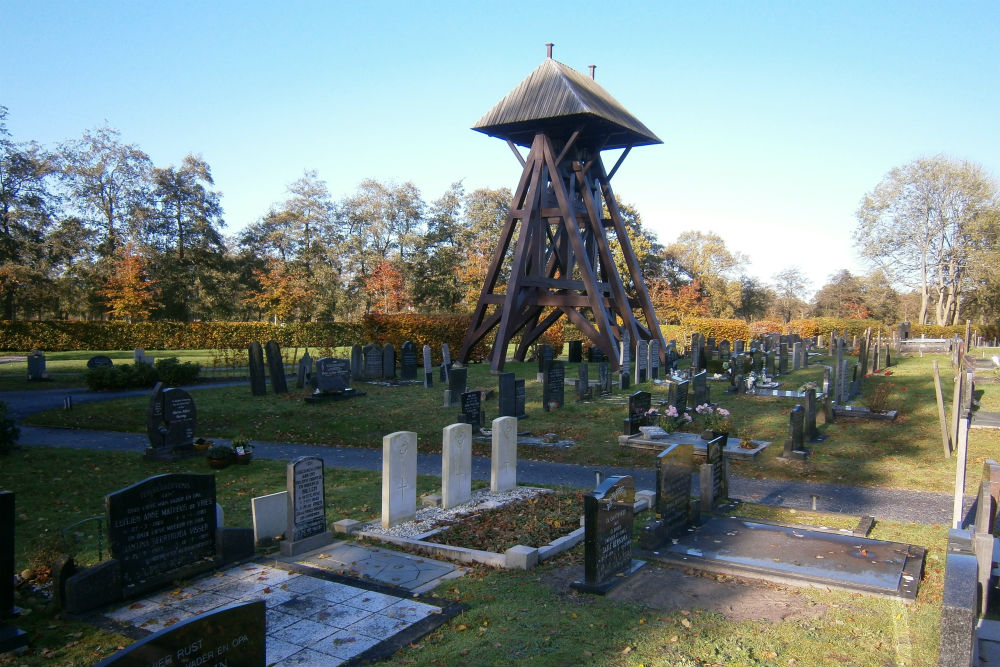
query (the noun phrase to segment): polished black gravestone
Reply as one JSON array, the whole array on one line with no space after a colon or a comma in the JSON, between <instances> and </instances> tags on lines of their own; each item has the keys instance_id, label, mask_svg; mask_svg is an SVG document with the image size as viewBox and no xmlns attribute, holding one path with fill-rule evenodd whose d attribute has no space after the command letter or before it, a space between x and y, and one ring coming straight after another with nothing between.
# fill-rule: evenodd
<instances>
[{"instance_id":1,"label":"polished black gravestone","mask_svg":"<svg viewBox=\"0 0 1000 667\"><path fill-rule=\"evenodd\" d=\"M382 347L372 343L370 343L363 348L363 373L365 379L381 379L383 375L383 351Z\"/></svg>"},{"instance_id":2,"label":"polished black gravestone","mask_svg":"<svg viewBox=\"0 0 1000 667\"><path fill-rule=\"evenodd\" d=\"M589 379L589 364L581 362L577 367L578 375L575 385L577 402L590 401L593 397L593 393Z\"/></svg>"},{"instance_id":3,"label":"polished black gravestone","mask_svg":"<svg viewBox=\"0 0 1000 667\"><path fill-rule=\"evenodd\" d=\"M543 375L543 409L547 411L564 406L565 399L565 366L563 362L552 361L547 365Z\"/></svg>"},{"instance_id":4,"label":"polished black gravestone","mask_svg":"<svg viewBox=\"0 0 1000 667\"><path fill-rule=\"evenodd\" d=\"M262 396L266 395L266 382L263 352L261 345L257 342L253 342L248 346L249 370L251 390L253 396Z\"/></svg>"},{"instance_id":5,"label":"polished black gravestone","mask_svg":"<svg viewBox=\"0 0 1000 667\"><path fill-rule=\"evenodd\" d=\"M316 361L316 372L314 376L315 390L311 396L306 397L305 401L309 403L317 403L334 400L341 400L363 396L366 393L353 390L350 386L350 382L352 375L350 368L350 362L346 359L339 359L327 357L322 357Z\"/></svg>"},{"instance_id":6,"label":"polished black gravestone","mask_svg":"<svg viewBox=\"0 0 1000 667\"><path fill-rule=\"evenodd\" d=\"M0 653L15 651L28 645L28 637L26 633L14 626L4 623L5 619L17 616L19 611L14 605L14 543L15 493L7 491L0 491Z\"/></svg>"},{"instance_id":7,"label":"polished black gravestone","mask_svg":"<svg viewBox=\"0 0 1000 667\"><path fill-rule=\"evenodd\" d=\"M582 341L578 340L573 341L569 341L568 346L568 361L571 363L582 363Z\"/></svg>"},{"instance_id":8,"label":"polished black gravestone","mask_svg":"<svg viewBox=\"0 0 1000 667\"><path fill-rule=\"evenodd\" d=\"M127 592L131 588L147 588L149 584L170 582L193 566L197 569L210 569L215 566L216 546L216 509L215 476L210 474L166 474L156 476L107 495L105 501L108 520L108 539L110 555L120 564L122 586Z\"/></svg>"},{"instance_id":9,"label":"polished black gravestone","mask_svg":"<svg viewBox=\"0 0 1000 667\"><path fill-rule=\"evenodd\" d=\"M196 616L143 638L97 664L96 667L202 667L226 665L253 667L266 665L266 604L262 599L228 606Z\"/></svg>"},{"instance_id":10,"label":"polished black gravestone","mask_svg":"<svg viewBox=\"0 0 1000 667\"><path fill-rule=\"evenodd\" d=\"M288 524L285 533L287 539L282 541L280 547L283 556L293 556L322 547L332 542L332 535L327 527L325 508L324 462L320 457L300 457L287 465L286 472Z\"/></svg>"},{"instance_id":11,"label":"polished black gravestone","mask_svg":"<svg viewBox=\"0 0 1000 667\"><path fill-rule=\"evenodd\" d=\"M277 342L270 340L265 345L265 349L267 360L267 364L271 380L272 388L275 394L283 394L288 393L285 369L281 353L280 348Z\"/></svg>"},{"instance_id":12,"label":"polished black gravestone","mask_svg":"<svg viewBox=\"0 0 1000 667\"><path fill-rule=\"evenodd\" d=\"M46 381L51 379L46 371L46 359L43 353L38 350L32 350L27 356L27 379L30 381Z\"/></svg>"},{"instance_id":13,"label":"polished black gravestone","mask_svg":"<svg viewBox=\"0 0 1000 667\"><path fill-rule=\"evenodd\" d=\"M657 457L656 470L657 478L655 494L655 513L657 518L648 521L643 528L642 545L647 550L654 549L687 531L692 522L691 479L694 469L694 446L690 443L671 443Z\"/></svg>"},{"instance_id":14,"label":"polished black gravestone","mask_svg":"<svg viewBox=\"0 0 1000 667\"><path fill-rule=\"evenodd\" d=\"M585 560L584 569L584 579L572 582L571 587L584 592L605 594L644 565L645 561L633 560L632 555L634 484L632 476L614 476L608 478L593 491L584 497Z\"/></svg>"},{"instance_id":15,"label":"polished black gravestone","mask_svg":"<svg viewBox=\"0 0 1000 667\"><path fill-rule=\"evenodd\" d=\"M396 376L396 359L395 348L391 343L387 343L383 348L382 363L382 378L386 380L395 380Z\"/></svg>"},{"instance_id":16,"label":"polished black gravestone","mask_svg":"<svg viewBox=\"0 0 1000 667\"><path fill-rule=\"evenodd\" d=\"M458 416L458 422L472 425L474 433L478 433L483 425L484 419L482 408L482 394L478 391L471 391L462 393L460 403L462 412Z\"/></svg>"},{"instance_id":17,"label":"polished black gravestone","mask_svg":"<svg viewBox=\"0 0 1000 667\"><path fill-rule=\"evenodd\" d=\"M145 459L150 460L172 461L196 455L194 441L197 424L197 412L193 399L185 390L178 388L162 389L162 383L157 383L153 390L147 412L147 430L150 440L150 446L145 453Z\"/></svg>"},{"instance_id":18,"label":"polished black gravestone","mask_svg":"<svg viewBox=\"0 0 1000 667\"><path fill-rule=\"evenodd\" d=\"M649 412L651 408L651 393L644 391L638 391L629 396L628 411L628 415L624 421L624 428L623 430L625 435L635 435L639 433L640 427L651 425Z\"/></svg>"},{"instance_id":19,"label":"polished black gravestone","mask_svg":"<svg viewBox=\"0 0 1000 667\"><path fill-rule=\"evenodd\" d=\"M109 367L113 366L113 361L108 357L104 355L97 355L90 358L87 363L87 367L90 369L101 367Z\"/></svg>"},{"instance_id":20,"label":"polished black gravestone","mask_svg":"<svg viewBox=\"0 0 1000 667\"><path fill-rule=\"evenodd\" d=\"M453 367L449 369L447 379L450 395L450 400L452 405L458 405L462 394L466 392L467 386L467 369L463 367Z\"/></svg>"},{"instance_id":21,"label":"polished black gravestone","mask_svg":"<svg viewBox=\"0 0 1000 667\"><path fill-rule=\"evenodd\" d=\"M307 351L299 360L297 367L296 378L296 388L304 388L312 382L313 372L313 360Z\"/></svg>"},{"instance_id":22,"label":"polished black gravestone","mask_svg":"<svg viewBox=\"0 0 1000 667\"><path fill-rule=\"evenodd\" d=\"M704 510L710 511L719 503L728 499L729 492L728 487L728 481L727 460L723 453L727 440L727 436L720 436L706 443L706 456L705 463L700 466L700 485L701 505Z\"/></svg>"},{"instance_id":23,"label":"polished black gravestone","mask_svg":"<svg viewBox=\"0 0 1000 667\"><path fill-rule=\"evenodd\" d=\"M400 377L404 380L416 380L417 376L417 346L411 341L407 340L401 345L400 360Z\"/></svg>"},{"instance_id":24,"label":"polished black gravestone","mask_svg":"<svg viewBox=\"0 0 1000 667\"><path fill-rule=\"evenodd\" d=\"M547 344L542 344L538 346L538 373L541 374L545 372L547 366L551 365L554 359L554 351L552 346Z\"/></svg>"},{"instance_id":25,"label":"polished black gravestone","mask_svg":"<svg viewBox=\"0 0 1000 667\"><path fill-rule=\"evenodd\" d=\"M519 418L525 417L523 397L524 395L524 379L518 380L513 372L503 372L498 375L498 416L502 417L507 416L511 416ZM518 389L519 385L522 399L519 406L517 401Z\"/></svg>"},{"instance_id":26,"label":"polished black gravestone","mask_svg":"<svg viewBox=\"0 0 1000 667\"><path fill-rule=\"evenodd\" d=\"M807 459L809 455L809 451L804 447L804 424L805 410L802 405L797 405L790 411L789 418L789 437L786 439L783 454L778 457L786 460L803 461Z\"/></svg>"}]
</instances>

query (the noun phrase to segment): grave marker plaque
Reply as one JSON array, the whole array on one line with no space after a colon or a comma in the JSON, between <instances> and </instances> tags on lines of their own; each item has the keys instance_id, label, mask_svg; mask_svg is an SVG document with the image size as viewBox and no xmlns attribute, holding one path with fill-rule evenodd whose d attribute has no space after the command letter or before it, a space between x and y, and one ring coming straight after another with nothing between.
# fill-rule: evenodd
<instances>
[{"instance_id":1,"label":"grave marker plaque","mask_svg":"<svg viewBox=\"0 0 1000 667\"><path fill-rule=\"evenodd\" d=\"M363 349L363 370L365 379L381 379L383 372L383 351L380 346L373 344L368 344Z\"/></svg>"},{"instance_id":2,"label":"grave marker plaque","mask_svg":"<svg viewBox=\"0 0 1000 667\"><path fill-rule=\"evenodd\" d=\"M584 580L573 582L572 587L582 591L604 594L645 563L641 561L632 561L632 551L634 484L632 476L614 476L607 479L593 491L584 497L585 558Z\"/></svg>"},{"instance_id":3,"label":"grave marker plaque","mask_svg":"<svg viewBox=\"0 0 1000 667\"><path fill-rule=\"evenodd\" d=\"M119 561L123 586L126 590L144 583L172 580L172 574L192 565L214 561L216 554L216 499L214 475L182 474L165 474L152 477L105 496L108 524L109 549L111 556Z\"/></svg>"},{"instance_id":4,"label":"grave marker plaque","mask_svg":"<svg viewBox=\"0 0 1000 667\"><path fill-rule=\"evenodd\" d=\"M402 344L400 356L401 368L400 374L402 380L415 380L417 376L417 346L411 341L407 340Z\"/></svg>"},{"instance_id":5,"label":"grave marker plaque","mask_svg":"<svg viewBox=\"0 0 1000 667\"><path fill-rule=\"evenodd\" d=\"M679 443L669 445L657 458L656 512L660 515L658 533L659 541L670 539L686 530L690 523L690 502L691 476L694 471L693 458L693 443Z\"/></svg>"},{"instance_id":6,"label":"grave marker plaque","mask_svg":"<svg viewBox=\"0 0 1000 667\"><path fill-rule=\"evenodd\" d=\"M483 423L483 417L481 401L481 393L477 391L465 392L461 394L461 406L462 412L459 416L460 423L471 425L476 432L478 432Z\"/></svg>"},{"instance_id":7,"label":"grave marker plaque","mask_svg":"<svg viewBox=\"0 0 1000 667\"><path fill-rule=\"evenodd\" d=\"M311 456L297 458L286 466L287 510L288 524L285 533L286 538L281 544L281 553L287 557L318 548L332 541L332 536L327 528L325 510L324 464L322 458Z\"/></svg>"},{"instance_id":8,"label":"grave marker plaque","mask_svg":"<svg viewBox=\"0 0 1000 667\"><path fill-rule=\"evenodd\" d=\"M46 368L46 359L43 353L37 350L32 350L27 357L27 379L31 381L38 381L48 379Z\"/></svg>"},{"instance_id":9,"label":"grave marker plaque","mask_svg":"<svg viewBox=\"0 0 1000 667\"><path fill-rule=\"evenodd\" d=\"M279 345L275 341L271 340L265 344L268 368L274 393L279 394L287 393L287 383L284 365Z\"/></svg>"},{"instance_id":10,"label":"grave marker plaque","mask_svg":"<svg viewBox=\"0 0 1000 667\"><path fill-rule=\"evenodd\" d=\"M543 410L548 411L563 406L565 398L565 365L561 362L551 362L546 369L543 388Z\"/></svg>"},{"instance_id":11,"label":"grave marker plaque","mask_svg":"<svg viewBox=\"0 0 1000 667\"><path fill-rule=\"evenodd\" d=\"M266 382L263 352L261 345L257 342L254 342L249 345L248 350L250 383L252 395L257 396L262 396L266 395Z\"/></svg>"},{"instance_id":12,"label":"grave marker plaque","mask_svg":"<svg viewBox=\"0 0 1000 667\"><path fill-rule=\"evenodd\" d=\"M350 389L350 362L345 359L340 359L324 357L317 360L315 380L316 388L321 392L343 392Z\"/></svg>"},{"instance_id":13,"label":"grave marker plaque","mask_svg":"<svg viewBox=\"0 0 1000 667\"><path fill-rule=\"evenodd\" d=\"M143 638L97 664L96 667L200 667L226 665L258 666L266 664L266 604L263 599L235 604L198 615Z\"/></svg>"},{"instance_id":14,"label":"grave marker plaque","mask_svg":"<svg viewBox=\"0 0 1000 667\"><path fill-rule=\"evenodd\" d=\"M92 369L100 367L110 367L114 365L112 360L108 357L104 355L97 355L88 359L87 366L88 368Z\"/></svg>"}]
</instances>

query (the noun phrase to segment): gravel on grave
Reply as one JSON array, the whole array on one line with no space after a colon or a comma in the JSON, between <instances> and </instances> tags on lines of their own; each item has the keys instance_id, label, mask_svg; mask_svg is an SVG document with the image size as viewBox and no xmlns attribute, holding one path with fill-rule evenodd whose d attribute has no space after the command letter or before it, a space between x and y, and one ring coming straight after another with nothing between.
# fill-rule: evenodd
<instances>
[{"instance_id":1,"label":"gravel on grave","mask_svg":"<svg viewBox=\"0 0 1000 667\"><path fill-rule=\"evenodd\" d=\"M457 507L446 509L439 507L425 507L418 509L414 520L402 523L387 529L383 529L380 521L373 521L362 525L361 531L376 536L387 536L412 539L425 535L439 527L450 524L482 511L501 507L532 498L539 495L552 492L548 489L520 487L494 494L487 489L473 491L471 501Z\"/></svg>"}]
</instances>

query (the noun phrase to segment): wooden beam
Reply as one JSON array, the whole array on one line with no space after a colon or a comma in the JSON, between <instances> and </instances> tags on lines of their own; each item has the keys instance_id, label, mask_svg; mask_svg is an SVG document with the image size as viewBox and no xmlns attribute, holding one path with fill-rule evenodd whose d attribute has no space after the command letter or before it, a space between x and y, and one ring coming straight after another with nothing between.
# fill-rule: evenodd
<instances>
[{"instance_id":1,"label":"wooden beam","mask_svg":"<svg viewBox=\"0 0 1000 667\"><path fill-rule=\"evenodd\" d=\"M521 165L522 169L526 167L526 163L525 158L521 154L518 148L514 142L507 138L507 144L510 148L518 160Z\"/></svg>"},{"instance_id":2,"label":"wooden beam","mask_svg":"<svg viewBox=\"0 0 1000 667\"><path fill-rule=\"evenodd\" d=\"M579 136L583 128L583 125L574 131L558 156L555 160L555 164L560 164Z\"/></svg>"},{"instance_id":3,"label":"wooden beam","mask_svg":"<svg viewBox=\"0 0 1000 667\"><path fill-rule=\"evenodd\" d=\"M619 158L609 174L607 175L606 180L609 182L613 177L631 150L633 146L628 146Z\"/></svg>"}]
</instances>

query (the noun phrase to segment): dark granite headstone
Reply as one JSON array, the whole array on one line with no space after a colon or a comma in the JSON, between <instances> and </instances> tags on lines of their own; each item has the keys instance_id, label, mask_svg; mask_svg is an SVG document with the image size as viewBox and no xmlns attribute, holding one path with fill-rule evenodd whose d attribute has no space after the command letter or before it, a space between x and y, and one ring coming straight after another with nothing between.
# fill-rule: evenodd
<instances>
[{"instance_id":1,"label":"dark granite headstone","mask_svg":"<svg viewBox=\"0 0 1000 667\"><path fill-rule=\"evenodd\" d=\"M709 388L707 382L707 371L703 371L692 376L691 383L693 391L693 401L696 406L710 403Z\"/></svg>"},{"instance_id":2,"label":"dark granite headstone","mask_svg":"<svg viewBox=\"0 0 1000 667\"><path fill-rule=\"evenodd\" d=\"M287 465L286 478L288 497L288 523L285 535L289 541L298 542L327 532L325 509L324 464L321 458L313 456L299 458Z\"/></svg>"},{"instance_id":3,"label":"dark granite headstone","mask_svg":"<svg viewBox=\"0 0 1000 667\"><path fill-rule=\"evenodd\" d=\"M741 339L738 339L733 342L733 354L743 354L745 350L745 341Z\"/></svg>"},{"instance_id":4,"label":"dark granite headstone","mask_svg":"<svg viewBox=\"0 0 1000 667\"><path fill-rule=\"evenodd\" d=\"M352 380L360 380L364 379L364 368L363 351L361 345L357 344L353 344L351 350L350 368Z\"/></svg>"},{"instance_id":5,"label":"dark granite headstone","mask_svg":"<svg viewBox=\"0 0 1000 667\"><path fill-rule=\"evenodd\" d=\"M817 428L817 412L816 389L811 387L806 390L806 401L804 419L804 437L810 441L815 441L819 434Z\"/></svg>"},{"instance_id":6,"label":"dark granite headstone","mask_svg":"<svg viewBox=\"0 0 1000 667\"><path fill-rule=\"evenodd\" d=\"M390 342L383 347L382 364L382 378L390 380L395 379L396 375L395 369L396 363L396 356L394 347Z\"/></svg>"},{"instance_id":7,"label":"dark granite headstone","mask_svg":"<svg viewBox=\"0 0 1000 667\"><path fill-rule=\"evenodd\" d=\"M0 491L0 654L22 648L28 644L28 635L16 627L4 624L4 619L14 615L17 611L14 605L14 577L15 561L14 557L15 541L15 493L8 491Z\"/></svg>"},{"instance_id":8,"label":"dark granite headstone","mask_svg":"<svg viewBox=\"0 0 1000 667\"><path fill-rule=\"evenodd\" d=\"M482 394L478 391L471 391L462 394L460 403L462 412L459 416L459 422L463 423L472 424L474 432L478 432L483 424L482 399Z\"/></svg>"},{"instance_id":9,"label":"dark granite headstone","mask_svg":"<svg viewBox=\"0 0 1000 667\"><path fill-rule=\"evenodd\" d=\"M688 397L690 384L690 380L683 380L676 383L676 395L673 404L679 416L688 409Z\"/></svg>"},{"instance_id":10,"label":"dark granite headstone","mask_svg":"<svg viewBox=\"0 0 1000 667\"><path fill-rule=\"evenodd\" d=\"M526 391L525 380L523 379L516 379L514 384L515 398L515 414L519 419L527 416L526 413Z\"/></svg>"},{"instance_id":11,"label":"dark granite headstone","mask_svg":"<svg viewBox=\"0 0 1000 667\"><path fill-rule=\"evenodd\" d=\"M156 582L167 583L190 566L212 564L216 555L216 496L214 475L182 474L166 474L152 477L105 496L105 502L108 521L108 541L110 554L120 565L122 586L126 589Z\"/></svg>"},{"instance_id":12,"label":"dark granite headstone","mask_svg":"<svg viewBox=\"0 0 1000 667\"><path fill-rule=\"evenodd\" d=\"M453 405L457 403L461 394L465 393L467 388L467 369L464 367L452 367L448 373L448 385Z\"/></svg>"},{"instance_id":13,"label":"dark granite headstone","mask_svg":"<svg viewBox=\"0 0 1000 667\"><path fill-rule=\"evenodd\" d=\"M203 667L224 665L263 666L266 662L266 604L262 599L236 604L198 615L143 638L97 664L96 667Z\"/></svg>"},{"instance_id":14,"label":"dark granite headstone","mask_svg":"<svg viewBox=\"0 0 1000 667\"><path fill-rule=\"evenodd\" d=\"M547 366L544 377L543 390L543 409L547 411L556 408L563 407L565 400L565 367L563 363L554 361Z\"/></svg>"},{"instance_id":15,"label":"dark granite headstone","mask_svg":"<svg viewBox=\"0 0 1000 667\"><path fill-rule=\"evenodd\" d=\"M659 378L659 370L661 365L659 352L660 348L660 341L656 339L650 341L649 346L649 377L654 380Z\"/></svg>"},{"instance_id":16,"label":"dark granite headstone","mask_svg":"<svg viewBox=\"0 0 1000 667\"><path fill-rule=\"evenodd\" d=\"M264 346L267 359L268 368L271 380L272 388L275 394L284 394L288 392L286 374L280 348L277 342L270 340Z\"/></svg>"},{"instance_id":17,"label":"dark granite headstone","mask_svg":"<svg viewBox=\"0 0 1000 667\"><path fill-rule=\"evenodd\" d=\"M784 375L788 373L788 365L789 349L787 343L781 343L778 349L778 365L777 374Z\"/></svg>"},{"instance_id":18,"label":"dark granite headstone","mask_svg":"<svg viewBox=\"0 0 1000 667\"><path fill-rule=\"evenodd\" d=\"M498 414L500 417L509 416L520 418L524 418L524 380L517 380L515 374L511 372L507 372L498 374L498 395L499 407ZM521 397L520 408L520 412L518 409L518 383L520 383L520 393Z\"/></svg>"},{"instance_id":19,"label":"dark granite headstone","mask_svg":"<svg viewBox=\"0 0 1000 667\"><path fill-rule=\"evenodd\" d=\"M578 340L573 341L569 341L568 346L568 361L571 363L582 363L582 341Z\"/></svg>"},{"instance_id":20,"label":"dark granite headstone","mask_svg":"<svg viewBox=\"0 0 1000 667\"><path fill-rule=\"evenodd\" d=\"M112 360L108 357L104 355L97 355L90 358L87 363L87 367L91 369L101 367L110 367L114 365Z\"/></svg>"},{"instance_id":21,"label":"dark granite headstone","mask_svg":"<svg viewBox=\"0 0 1000 667\"><path fill-rule=\"evenodd\" d=\"M400 357L401 369L400 374L402 380L415 380L417 376L417 347L412 341L406 340L401 347Z\"/></svg>"},{"instance_id":22,"label":"dark granite headstone","mask_svg":"<svg viewBox=\"0 0 1000 667\"><path fill-rule=\"evenodd\" d=\"M676 369L676 365L679 358L676 348L676 341L671 340L665 351L665 369L667 373Z\"/></svg>"},{"instance_id":23,"label":"dark granite headstone","mask_svg":"<svg viewBox=\"0 0 1000 667\"><path fill-rule=\"evenodd\" d=\"M718 343L718 347L721 360L729 360L731 357L731 346L730 341L724 339Z\"/></svg>"},{"instance_id":24,"label":"dark granite headstone","mask_svg":"<svg viewBox=\"0 0 1000 667\"><path fill-rule=\"evenodd\" d=\"M602 361L598 364L599 380L599 390L602 395L608 395L612 393L612 381L609 363L606 361Z\"/></svg>"},{"instance_id":25,"label":"dark granite headstone","mask_svg":"<svg viewBox=\"0 0 1000 667\"><path fill-rule=\"evenodd\" d=\"M27 379L31 381L39 381L48 379L46 371L46 360L44 354L37 350L32 350L27 356Z\"/></svg>"},{"instance_id":26,"label":"dark granite headstone","mask_svg":"<svg viewBox=\"0 0 1000 667\"><path fill-rule=\"evenodd\" d=\"M197 412L193 399L185 390L178 388L169 388L162 391L163 409L163 417L166 429L164 436L164 447L169 449L193 446L197 421Z\"/></svg>"},{"instance_id":27,"label":"dark granite headstone","mask_svg":"<svg viewBox=\"0 0 1000 667\"><path fill-rule=\"evenodd\" d=\"M303 388L312 381L313 369L313 360L307 351L299 360L297 367L296 380L296 388Z\"/></svg>"},{"instance_id":28,"label":"dark granite headstone","mask_svg":"<svg viewBox=\"0 0 1000 667\"><path fill-rule=\"evenodd\" d=\"M452 365L449 345L446 343L442 343L441 350L442 348L442 363L440 369L440 379L443 383L448 381L448 373Z\"/></svg>"},{"instance_id":29,"label":"dark granite headstone","mask_svg":"<svg viewBox=\"0 0 1000 667\"><path fill-rule=\"evenodd\" d=\"M576 381L576 387L577 401L586 401L592 399L592 393L589 381L589 365L581 362L577 367L578 373L578 377Z\"/></svg>"},{"instance_id":30,"label":"dark granite headstone","mask_svg":"<svg viewBox=\"0 0 1000 667\"><path fill-rule=\"evenodd\" d=\"M802 405L797 405L790 411L789 426L789 436L785 443L783 457L790 460L805 460L808 456L808 451L805 450L804 443L804 415L805 411Z\"/></svg>"},{"instance_id":31,"label":"dark granite headstone","mask_svg":"<svg viewBox=\"0 0 1000 667\"><path fill-rule=\"evenodd\" d=\"M424 345L422 351L423 355L424 373L424 385L427 389L433 386L433 368L431 356L431 350L429 345Z\"/></svg>"},{"instance_id":32,"label":"dark granite headstone","mask_svg":"<svg viewBox=\"0 0 1000 667\"><path fill-rule=\"evenodd\" d=\"M317 360L315 379L316 388L321 392L343 392L350 389L350 365L349 360L324 357Z\"/></svg>"},{"instance_id":33,"label":"dark granite headstone","mask_svg":"<svg viewBox=\"0 0 1000 667\"><path fill-rule=\"evenodd\" d=\"M646 382L648 378L648 365L649 343L645 340L641 339L636 343L635 372L635 380L638 385Z\"/></svg>"},{"instance_id":34,"label":"dark granite headstone","mask_svg":"<svg viewBox=\"0 0 1000 667\"><path fill-rule=\"evenodd\" d=\"M261 345L257 342L252 342L248 348L249 368L250 382L252 395L257 396L262 396L266 395L266 381L263 351Z\"/></svg>"},{"instance_id":35,"label":"dark granite headstone","mask_svg":"<svg viewBox=\"0 0 1000 667\"><path fill-rule=\"evenodd\" d=\"M651 393L644 391L638 391L629 396L628 415L624 422L624 435L634 435L639 433L639 427L650 425L648 413L651 408Z\"/></svg>"},{"instance_id":36,"label":"dark granite headstone","mask_svg":"<svg viewBox=\"0 0 1000 667\"><path fill-rule=\"evenodd\" d=\"M547 365L551 364L554 359L554 351L552 346L547 344L542 344L538 346L538 373L544 373L546 369Z\"/></svg>"},{"instance_id":37,"label":"dark granite headstone","mask_svg":"<svg viewBox=\"0 0 1000 667\"><path fill-rule=\"evenodd\" d=\"M600 348L596 346L589 346L587 354L588 358L588 362L593 363L599 363L607 360L606 356Z\"/></svg>"},{"instance_id":38,"label":"dark granite headstone","mask_svg":"<svg viewBox=\"0 0 1000 667\"><path fill-rule=\"evenodd\" d=\"M365 379L381 379L383 372L383 352L382 347L371 343L363 347L363 371Z\"/></svg>"},{"instance_id":39,"label":"dark granite headstone","mask_svg":"<svg viewBox=\"0 0 1000 667\"><path fill-rule=\"evenodd\" d=\"M706 462L701 466L700 475L700 486L702 509L711 510L719 501L728 498L728 481L726 471L726 462L723 452L726 440L726 436L720 436L706 443Z\"/></svg>"},{"instance_id":40,"label":"dark granite headstone","mask_svg":"<svg viewBox=\"0 0 1000 667\"><path fill-rule=\"evenodd\" d=\"M656 529L656 538L660 541L671 539L687 529L690 524L691 476L694 471L693 458L693 443L678 443L669 445L657 458L657 481L655 501L656 512L659 516L659 524Z\"/></svg>"},{"instance_id":41,"label":"dark granite headstone","mask_svg":"<svg viewBox=\"0 0 1000 667\"><path fill-rule=\"evenodd\" d=\"M633 509L634 501L634 482L632 476L614 476L608 478L596 489L584 497L585 563L583 580L574 582L572 586L578 590L604 594L642 566L645 562L632 560Z\"/></svg>"}]
</instances>

